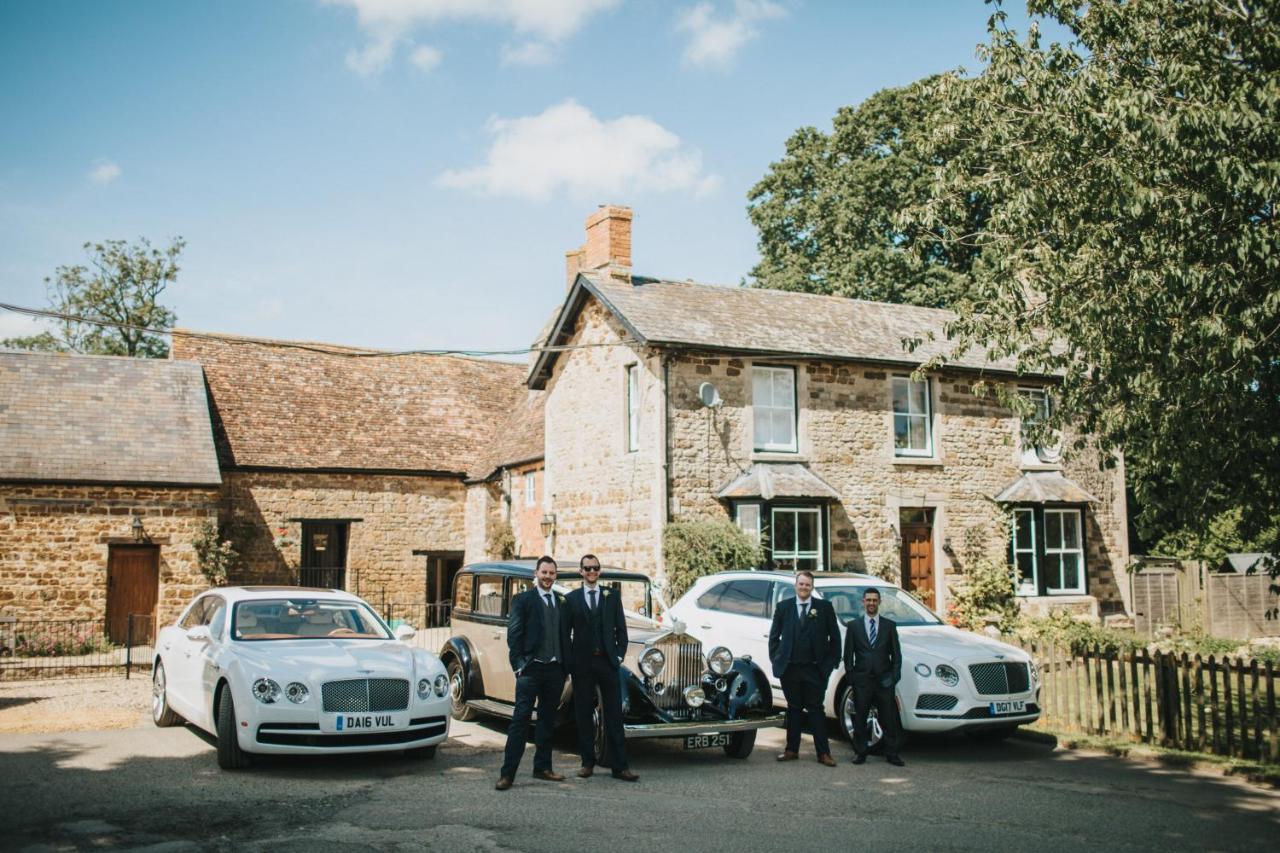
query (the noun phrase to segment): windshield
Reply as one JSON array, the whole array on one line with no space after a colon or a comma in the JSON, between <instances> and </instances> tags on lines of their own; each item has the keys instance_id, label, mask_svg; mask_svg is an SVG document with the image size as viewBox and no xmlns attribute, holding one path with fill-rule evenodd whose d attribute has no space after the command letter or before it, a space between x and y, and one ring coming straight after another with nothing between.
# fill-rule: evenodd
<instances>
[{"instance_id":1,"label":"windshield","mask_svg":"<svg viewBox=\"0 0 1280 853\"><path fill-rule=\"evenodd\" d=\"M880 615L885 616L899 626L942 625L940 619L912 596L899 588L888 586L875 586L881 595ZM821 585L815 592L831 603L839 619L845 623L864 616L862 596L869 585L853 586L833 586Z\"/></svg>"},{"instance_id":2,"label":"windshield","mask_svg":"<svg viewBox=\"0 0 1280 853\"><path fill-rule=\"evenodd\" d=\"M602 578L599 585L613 594L621 595L624 609L649 618L654 618L653 605L649 582L642 580L625 580ZM581 578L561 576L556 585L565 593L582 586Z\"/></svg>"},{"instance_id":3,"label":"windshield","mask_svg":"<svg viewBox=\"0 0 1280 853\"><path fill-rule=\"evenodd\" d=\"M308 598L289 598L243 601L234 606L232 636L235 640L248 641L328 639L392 639L386 626L367 605L362 602Z\"/></svg>"}]
</instances>

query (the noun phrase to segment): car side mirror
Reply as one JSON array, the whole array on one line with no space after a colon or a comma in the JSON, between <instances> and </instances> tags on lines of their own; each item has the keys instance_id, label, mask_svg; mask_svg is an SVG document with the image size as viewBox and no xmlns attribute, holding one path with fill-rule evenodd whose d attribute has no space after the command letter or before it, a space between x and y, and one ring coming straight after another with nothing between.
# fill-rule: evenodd
<instances>
[{"instance_id":1,"label":"car side mirror","mask_svg":"<svg viewBox=\"0 0 1280 853\"><path fill-rule=\"evenodd\" d=\"M405 641L411 639L416 635L416 631L413 626L406 624L401 624L394 629L394 636L396 640Z\"/></svg>"},{"instance_id":2,"label":"car side mirror","mask_svg":"<svg viewBox=\"0 0 1280 853\"><path fill-rule=\"evenodd\" d=\"M208 643L212 639L209 627L205 625L198 625L187 630L186 635L187 639L196 642Z\"/></svg>"}]
</instances>

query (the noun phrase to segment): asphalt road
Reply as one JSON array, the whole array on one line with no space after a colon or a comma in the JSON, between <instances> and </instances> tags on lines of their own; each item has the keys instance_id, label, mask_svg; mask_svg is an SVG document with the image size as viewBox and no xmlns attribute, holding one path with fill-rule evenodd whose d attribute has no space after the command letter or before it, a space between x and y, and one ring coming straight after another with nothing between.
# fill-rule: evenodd
<instances>
[{"instance_id":1,"label":"asphalt road","mask_svg":"<svg viewBox=\"0 0 1280 853\"><path fill-rule=\"evenodd\" d=\"M453 737L430 762L392 755L265 759L246 772L226 773L217 769L210 743L190 727L0 736L0 848L54 850L112 849L313 851L322 850L560 851L585 849L710 851L886 849L1011 851L1032 850L1275 850L1280 834L1280 792L1231 779L1148 763L1054 749L1049 743L1016 740L990 746L959 737L914 741L904 752L905 770L876 759L861 767L850 766L848 745L835 741L838 769L817 764L807 743L800 762L775 763L782 732L767 731L748 761L728 760L719 749L687 752L668 742L632 742L632 766L642 777L636 785L601 776L556 785L531 779L531 748L512 791L493 792L502 741L498 724L454 724ZM569 774L577 768L570 734L558 739L556 768Z\"/></svg>"}]
</instances>

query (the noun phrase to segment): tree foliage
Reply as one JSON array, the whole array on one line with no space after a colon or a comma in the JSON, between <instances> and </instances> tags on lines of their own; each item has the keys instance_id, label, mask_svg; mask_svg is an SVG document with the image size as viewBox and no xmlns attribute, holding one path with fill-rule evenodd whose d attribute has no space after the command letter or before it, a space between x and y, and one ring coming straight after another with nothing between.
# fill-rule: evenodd
<instances>
[{"instance_id":1,"label":"tree foliage","mask_svg":"<svg viewBox=\"0 0 1280 853\"><path fill-rule=\"evenodd\" d=\"M936 307L946 306L968 288L968 275L977 251L976 246L948 238L972 232L984 220L986 204L978 194L927 225L898 216L904 207L927 202L937 166L958 154L944 145L930 145L931 122L938 109L935 81L925 80L900 88L883 89L858 106L839 109L829 134L807 126L796 131L787 142L785 158L772 164L768 173L749 193L749 215L759 231L760 262L751 272L755 286ZM963 147L968 141L958 136L947 144Z\"/></svg>"},{"instance_id":2,"label":"tree foliage","mask_svg":"<svg viewBox=\"0 0 1280 853\"><path fill-rule=\"evenodd\" d=\"M668 523L663 530L663 551L669 595L669 601L673 602L689 588L697 578L722 571L760 567L764 559L763 551L759 544L737 525L727 519L700 519Z\"/></svg>"},{"instance_id":3,"label":"tree foliage","mask_svg":"<svg viewBox=\"0 0 1280 853\"><path fill-rule=\"evenodd\" d=\"M65 320L55 320L55 331L22 338L5 339L0 345L21 349L156 358L168 356L168 346L163 336L143 329L170 330L176 321L174 312L159 303L160 296L169 284L175 281L179 270L177 261L186 242L179 236L166 249L156 249L143 237L135 245L118 240L84 244L88 259L87 265L59 266L53 278L45 278L50 310L56 313L104 321L113 325L101 325Z\"/></svg>"},{"instance_id":4,"label":"tree foliage","mask_svg":"<svg viewBox=\"0 0 1280 853\"><path fill-rule=\"evenodd\" d=\"M975 78L941 77L932 85L939 105L929 143L949 154L930 202L902 216L935 228L955 220L976 194L993 200L981 227L958 241L976 253L970 290L954 304L960 318L947 329L959 349L976 342L996 356L1014 355L1023 371L1063 376L1049 430L1074 420L1105 451L1123 450L1143 512L1140 522L1201 534L1223 512L1239 510L1239 531L1246 540L1266 530L1280 501L1280 239L1275 215L1280 183L1280 25L1274 0L1143 0L1029 0L1030 13L1058 22L1072 34L1068 43L1045 45L1034 28L1025 39L1010 31L998 7L990 23L982 73Z\"/></svg>"}]
</instances>

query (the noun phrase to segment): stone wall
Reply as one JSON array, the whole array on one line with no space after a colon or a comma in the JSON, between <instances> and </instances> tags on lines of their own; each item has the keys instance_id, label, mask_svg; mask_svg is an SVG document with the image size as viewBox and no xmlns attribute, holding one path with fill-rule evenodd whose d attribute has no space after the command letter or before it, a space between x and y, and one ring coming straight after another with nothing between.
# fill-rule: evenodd
<instances>
[{"instance_id":1,"label":"stone wall","mask_svg":"<svg viewBox=\"0 0 1280 853\"><path fill-rule=\"evenodd\" d=\"M217 520L217 489L33 484L0 484L0 614L17 616L21 620L58 620L105 619L107 606L107 570L110 543L129 543L133 517L141 519L146 536L159 546L160 562L157 615L161 625L173 619L193 596L208 586L196 563L192 542L203 522Z\"/></svg>"},{"instance_id":2,"label":"stone wall","mask_svg":"<svg viewBox=\"0 0 1280 853\"><path fill-rule=\"evenodd\" d=\"M301 522L288 519L362 519L349 524L347 588L372 599L419 601L425 594L425 557L413 555L413 550L465 551L464 512L468 492L460 479L427 476L231 471L224 473L224 521L230 522L246 564L234 581L248 583L293 583L301 558Z\"/></svg>"},{"instance_id":3,"label":"stone wall","mask_svg":"<svg viewBox=\"0 0 1280 853\"><path fill-rule=\"evenodd\" d=\"M544 494L545 476L543 462L511 467L509 522L517 541L517 556L537 558L546 552L546 542L541 527L544 514ZM527 474L534 477L534 492L532 504L527 504L525 481Z\"/></svg>"},{"instance_id":4,"label":"stone wall","mask_svg":"<svg viewBox=\"0 0 1280 853\"><path fill-rule=\"evenodd\" d=\"M660 467L663 444L661 364L657 357L622 343L626 332L592 299L581 312L569 344L618 344L565 351L557 363L555 373L547 387L544 507L556 515L555 555L563 564L576 563L584 552L596 553L604 564L661 575L660 532L663 520ZM627 451L626 365L639 364L641 413L638 451Z\"/></svg>"}]
</instances>

